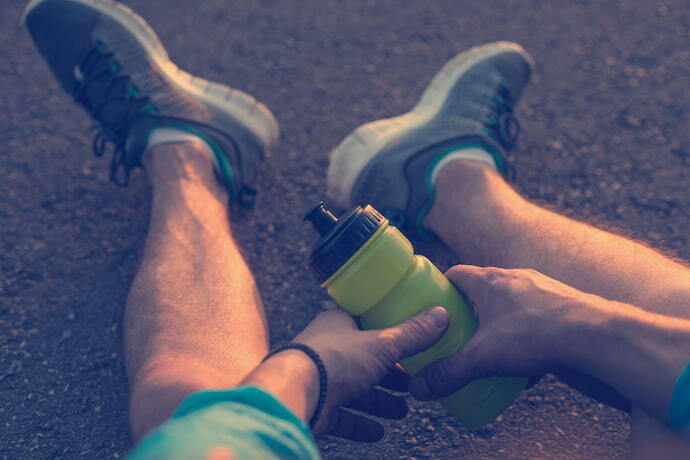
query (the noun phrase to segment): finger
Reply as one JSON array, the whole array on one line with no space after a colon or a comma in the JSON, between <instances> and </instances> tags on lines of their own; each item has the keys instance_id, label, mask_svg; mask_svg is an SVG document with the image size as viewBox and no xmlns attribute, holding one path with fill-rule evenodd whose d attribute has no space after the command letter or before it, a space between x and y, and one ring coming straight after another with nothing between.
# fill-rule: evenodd
<instances>
[{"instance_id":1,"label":"finger","mask_svg":"<svg viewBox=\"0 0 690 460\"><path fill-rule=\"evenodd\" d=\"M486 278L492 271L499 270L491 267L480 267L468 265L455 265L445 272L445 276L457 287L464 293L471 297L474 292L483 284L486 282Z\"/></svg>"},{"instance_id":2,"label":"finger","mask_svg":"<svg viewBox=\"0 0 690 460\"><path fill-rule=\"evenodd\" d=\"M374 388L369 390L356 399L345 405L345 407L366 413L373 416L396 420L404 419L407 414L408 410L407 404L404 399L382 390Z\"/></svg>"},{"instance_id":3,"label":"finger","mask_svg":"<svg viewBox=\"0 0 690 460\"><path fill-rule=\"evenodd\" d=\"M440 338L447 328L449 321L449 317L447 311L441 307L433 307L396 326L379 331L379 337L389 349L390 353L388 365L392 365L405 357L413 355L422 351L430 347Z\"/></svg>"},{"instance_id":4,"label":"finger","mask_svg":"<svg viewBox=\"0 0 690 460\"><path fill-rule=\"evenodd\" d=\"M402 367L399 363L394 365L378 384L380 386L389 390L397 392L407 392L410 379L410 375Z\"/></svg>"},{"instance_id":5,"label":"finger","mask_svg":"<svg viewBox=\"0 0 690 460\"><path fill-rule=\"evenodd\" d=\"M450 395L475 379L486 377L490 375L483 361L478 355L477 350L480 349L473 338L461 350L450 356L437 361L427 366L412 377L409 388L411 395L418 400L427 400L436 399Z\"/></svg>"},{"instance_id":6,"label":"finger","mask_svg":"<svg viewBox=\"0 0 690 460\"><path fill-rule=\"evenodd\" d=\"M329 430L325 433L327 434L359 442L365 442L370 443L379 441L384 436L384 429L381 424L367 417L355 414L339 407L333 412Z\"/></svg>"}]
</instances>

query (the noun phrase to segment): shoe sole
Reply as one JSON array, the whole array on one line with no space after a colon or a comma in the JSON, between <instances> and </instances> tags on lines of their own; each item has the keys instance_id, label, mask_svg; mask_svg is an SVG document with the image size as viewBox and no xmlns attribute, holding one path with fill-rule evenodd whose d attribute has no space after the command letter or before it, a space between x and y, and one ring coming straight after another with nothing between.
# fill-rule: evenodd
<instances>
[{"instance_id":1,"label":"shoe sole","mask_svg":"<svg viewBox=\"0 0 690 460\"><path fill-rule=\"evenodd\" d=\"M135 12L126 6L111 0L70 0L70 1L88 6L113 19L127 29L148 52L159 74L165 77L172 86L182 92L199 99L216 110L227 113L250 131L260 141L264 155L268 155L276 147L279 137L279 127L276 119L269 109L250 95L239 90L192 75L176 66L169 58L167 52L153 29ZM22 23L25 24L27 15L35 8L48 0L31 0L23 14Z\"/></svg>"},{"instance_id":2,"label":"shoe sole","mask_svg":"<svg viewBox=\"0 0 690 460\"><path fill-rule=\"evenodd\" d=\"M533 69L532 59L521 46L510 42L495 42L489 44L478 46L457 55L445 64L441 70L435 75L418 102L412 110L396 117L378 120L361 125L345 138L341 142L331 153L327 182L328 186L327 196L330 204L340 209L348 209L354 205L351 200L353 188L358 177L366 167L390 142L415 130L426 127L432 123L443 107L445 101L457 83L469 69L482 60L507 51L514 51L523 55Z\"/></svg>"}]
</instances>

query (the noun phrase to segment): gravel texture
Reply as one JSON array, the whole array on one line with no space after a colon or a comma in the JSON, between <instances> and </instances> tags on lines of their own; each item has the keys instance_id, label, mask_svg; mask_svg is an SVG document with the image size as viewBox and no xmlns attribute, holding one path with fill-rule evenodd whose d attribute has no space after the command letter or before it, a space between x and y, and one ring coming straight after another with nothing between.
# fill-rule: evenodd
<instances>
[{"instance_id":1,"label":"gravel texture","mask_svg":"<svg viewBox=\"0 0 690 460\"><path fill-rule=\"evenodd\" d=\"M250 0L127 0L159 33L174 60L189 71L249 92L272 108L282 126L282 142L257 179L261 194L258 210L235 212L233 219L238 238L264 296L274 341L291 337L329 301L303 267L313 234L300 220L303 211L323 196L328 150L359 124L409 110L432 76L448 58L467 47L499 39L518 41L534 56L539 70L519 109L524 131L515 155L518 188L529 197L577 218L599 221L687 260L690 256L690 154L688 89L690 85L689 6L687 1L503 0L484 1ZM126 410L127 390L121 348L123 307L147 227L149 195L144 175L136 175L129 188L121 190L107 183L107 163L91 155L89 120L58 87L19 23L24 1L5 0L0 3L0 311L0 458L120 458L130 449ZM325 438L320 442L328 458L622 457L628 450L629 417L580 395L548 376L490 426L468 433L434 405L412 403L413 413L403 422L390 424L386 439L373 447ZM418 248L444 268L453 262L441 248L419 244Z\"/></svg>"}]
</instances>

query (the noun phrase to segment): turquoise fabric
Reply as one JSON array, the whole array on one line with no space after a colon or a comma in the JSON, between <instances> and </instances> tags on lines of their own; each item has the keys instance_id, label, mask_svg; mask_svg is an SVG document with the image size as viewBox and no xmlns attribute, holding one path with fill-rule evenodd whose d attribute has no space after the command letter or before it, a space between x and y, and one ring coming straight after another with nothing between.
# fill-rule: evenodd
<instances>
[{"instance_id":1,"label":"turquoise fabric","mask_svg":"<svg viewBox=\"0 0 690 460\"><path fill-rule=\"evenodd\" d=\"M690 436L690 362L680 375L675 384L671 399L669 406L669 419L670 423L675 429L686 437Z\"/></svg>"},{"instance_id":2,"label":"turquoise fabric","mask_svg":"<svg viewBox=\"0 0 690 460\"><path fill-rule=\"evenodd\" d=\"M204 391L189 396L181 405L170 420L144 439L129 456L129 460L154 459L204 459L214 447L225 446L233 452L233 459L320 459L319 452L309 429L297 416L270 394L256 387L239 387L228 391Z\"/></svg>"}]
</instances>

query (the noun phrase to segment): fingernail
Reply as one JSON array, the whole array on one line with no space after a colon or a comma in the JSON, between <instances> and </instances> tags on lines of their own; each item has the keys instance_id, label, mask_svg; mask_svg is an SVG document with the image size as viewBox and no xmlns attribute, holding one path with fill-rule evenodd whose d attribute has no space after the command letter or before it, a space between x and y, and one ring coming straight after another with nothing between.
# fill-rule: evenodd
<instances>
[{"instance_id":1,"label":"fingernail","mask_svg":"<svg viewBox=\"0 0 690 460\"><path fill-rule=\"evenodd\" d=\"M447 311L442 307L438 306L427 310L425 313L425 316L430 319L432 323L436 328L440 328L444 327L448 324L449 320L449 316Z\"/></svg>"},{"instance_id":2,"label":"fingernail","mask_svg":"<svg viewBox=\"0 0 690 460\"><path fill-rule=\"evenodd\" d=\"M422 377L415 377L410 381L409 388L409 392L415 399L420 400L427 400L431 399L432 395L430 390L424 378Z\"/></svg>"}]
</instances>

